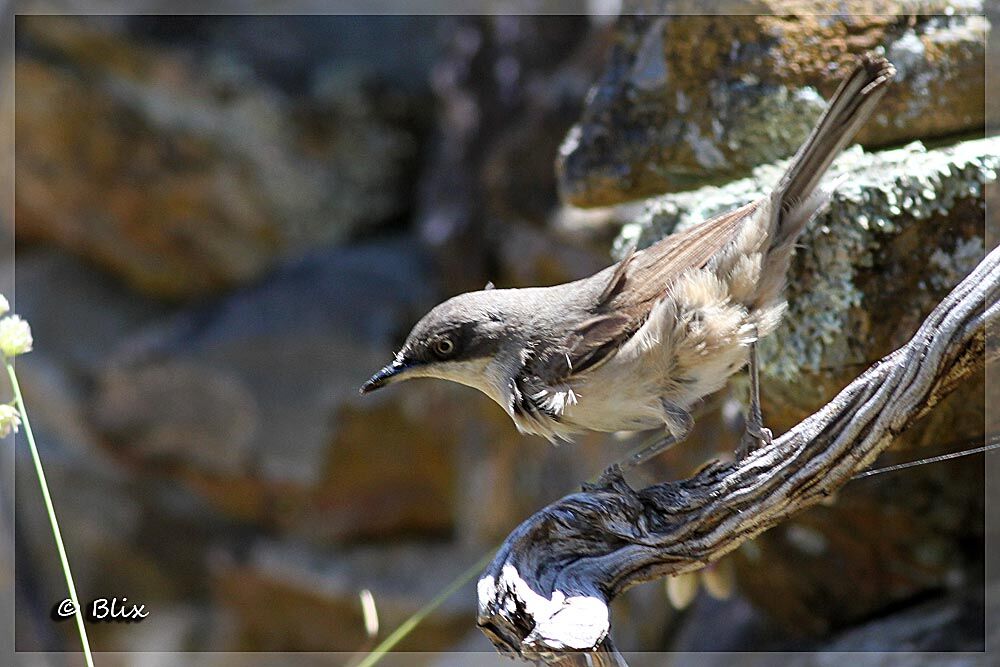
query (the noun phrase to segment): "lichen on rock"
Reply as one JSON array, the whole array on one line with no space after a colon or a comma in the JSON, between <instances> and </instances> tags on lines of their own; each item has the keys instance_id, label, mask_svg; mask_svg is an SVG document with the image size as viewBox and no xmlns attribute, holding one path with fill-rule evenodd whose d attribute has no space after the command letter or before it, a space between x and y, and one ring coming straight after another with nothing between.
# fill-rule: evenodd
<instances>
[{"instance_id":1,"label":"lichen on rock","mask_svg":"<svg viewBox=\"0 0 1000 667\"><path fill-rule=\"evenodd\" d=\"M341 243L383 227L405 211L418 152L416 94L388 90L384 81L363 63L335 63L317 71L299 93L290 94L233 55L192 53L148 40L137 40L96 23L54 16L31 16L18 23L16 136L18 147L16 194L17 240L55 244L102 266L142 292L176 301L209 295L258 279L285 259L317 245Z\"/></svg>"},{"instance_id":2,"label":"lichen on rock","mask_svg":"<svg viewBox=\"0 0 1000 667\"><path fill-rule=\"evenodd\" d=\"M975 131L984 121L985 44L991 27L980 0L848 0L831 16L826 3L810 0L791 2L760 1L753 15L677 15L675 2L660 0L651 15L622 17L605 69L587 100L581 118L561 148L557 164L560 192L566 202L579 207L607 206L666 192L675 192L746 175L754 165L790 156L799 146L858 53L873 50L884 52L899 68L899 75L870 122L858 133L857 141L867 147L882 147Z\"/></svg>"},{"instance_id":3,"label":"lichen on rock","mask_svg":"<svg viewBox=\"0 0 1000 667\"><path fill-rule=\"evenodd\" d=\"M766 375L790 381L804 369L815 370L864 360L853 332L846 331L849 309L863 305L864 293L855 280L858 272L872 267L883 242L911 226L941 219L948 221L958 202L972 200L982 207L984 184L995 181L1000 167L1000 137L961 142L946 148L928 150L920 141L889 151L869 153L856 146L842 154L834 164L826 182L836 185L828 209L808 226L800 241L787 286L789 308L781 328L761 344L762 368ZM750 177L721 186L653 198L635 221L624 226L615 244L614 254L619 257L634 243L643 248L671 232L685 229L707 218L763 196L778 179L787 165L787 161L756 168ZM948 240L942 236L952 231L946 224L926 231L924 249L929 255L925 273L913 282L914 289L951 287L981 257L985 247L981 236Z\"/></svg>"}]
</instances>

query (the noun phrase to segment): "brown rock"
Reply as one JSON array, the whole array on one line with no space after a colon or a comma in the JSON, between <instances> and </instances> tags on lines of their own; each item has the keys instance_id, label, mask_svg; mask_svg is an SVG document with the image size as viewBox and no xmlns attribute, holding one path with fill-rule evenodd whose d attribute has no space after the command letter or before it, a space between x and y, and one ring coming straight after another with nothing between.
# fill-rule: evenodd
<instances>
[{"instance_id":1,"label":"brown rock","mask_svg":"<svg viewBox=\"0 0 1000 667\"><path fill-rule=\"evenodd\" d=\"M818 641L784 640L769 627L762 625L760 616L745 601L738 598L721 603L702 598L687 618L668 649L678 654L677 667L729 667L733 652L743 652L740 667L769 667L774 664L774 653L783 652L782 664L792 667L811 667L838 663L841 655L852 653L851 664L873 667L884 662L887 652L905 653L905 665L916 667L958 667L967 663L967 652L982 652L984 648L984 611L987 619L999 611L995 596L997 585L985 588L970 586L896 609L885 615L872 618Z\"/></svg>"},{"instance_id":2,"label":"brown rock","mask_svg":"<svg viewBox=\"0 0 1000 667\"><path fill-rule=\"evenodd\" d=\"M110 439L128 442L128 456L143 460L153 466L184 464L211 473L232 474L247 466L248 448L259 427L257 423L259 411L253 396L237 377L220 370L190 363L174 362L154 364L129 371L114 369L103 376L100 398L95 410L95 421Z\"/></svg>"},{"instance_id":3,"label":"brown rock","mask_svg":"<svg viewBox=\"0 0 1000 667\"><path fill-rule=\"evenodd\" d=\"M423 241L436 252L445 284L454 292L478 289L489 279L502 284L505 257L493 257L495 242L507 237L510 225L527 224L540 227L558 200L552 165L559 139L574 120L588 85L593 59L600 46L600 31L593 30L585 16L509 16L449 17L445 22L443 55L435 65L431 77L437 115L428 164L420 180L417 219Z\"/></svg>"},{"instance_id":4,"label":"brown rock","mask_svg":"<svg viewBox=\"0 0 1000 667\"><path fill-rule=\"evenodd\" d=\"M399 401L390 401L368 409L342 406L325 458L313 482L262 477L248 467L223 475L189 463L160 469L160 475L181 484L230 519L254 523L315 544L334 544L359 540L381 542L409 537L436 539L449 536L455 531L456 493L455 439L449 428L450 419L412 418L400 413ZM156 459L139 460L144 467L156 463ZM441 405L429 414L440 414Z\"/></svg>"},{"instance_id":5,"label":"brown rock","mask_svg":"<svg viewBox=\"0 0 1000 667\"><path fill-rule=\"evenodd\" d=\"M337 86L319 82L310 95L293 98L232 62L137 41L79 18L34 15L18 21L16 73L16 207L18 239L52 242L105 266L145 293L182 299L248 281L271 267L278 258L319 243L342 241L401 212L409 185L406 177L416 151L407 99L381 91L363 73L341 67Z\"/></svg>"},{"instance_id":6,"label":"brown rock","mask_svg":"<svg viewBox=\"0 0 1000 667\"><path fill-rule=\"evenodd\" d=\"M107 444L119 456L158 479L170 480L203 500L227 518L293 534L311 542L328 544L360 539L379 540L418 535L434 539L451 534L455 525L457 410L447 411L445 385L415 386L362 399L356 391L363 381L389 358L397 335L427 304L426 278L407 238L319 254L276 273L268 283L226 299L157 321L118 345L113 361L98 371L89 414Z\"/></svg>"},{"instance_id":7,"label":"brown rock","mask_svg":"<svg viewBox=\"0 0 1000 667\"><path fill-rule=\"evenodd\" d=\"M792 521L761 536L734 556L740 590L753 604L777 621L789 636L822 635L873 616L932 591L962 586L981 587L982 550L984 521L982 456L962 459L855 481L843 489L832 506L812 509ZM962 449L963 442L947 441L935 446L884 457L879 466ZM975 383L964 396L954 395L947 399L951 406L982 402L982 383Z\"/></svg>"},{"instance_id":8,"label":"brown rock","mask_svg":"<svg viewBox=\"0 0 1000 667\"><path fill-rule=\"evenodd\" d=\"M366 637L359 591L370 589L378 612L380 637L395 628L453 580L479 556L447 548L400 545L390 549L360 548L332 553L310 551L292 543L278 544L261 542L254 545L246 562L237 563L222 555L213 562L214 579L213 592L219 604L230 612L236 621L239 651L313 651L342 652L346 656L371 646ZM474 587L472 581L435 611L395 649L403 651L433 651L448 646L467 629L475 616Z\"/></svg>"},{"instance_id":9,"label":"brown rock","mask_svg":"<svg viewBox=\"0 0 1000 667\"><path fill-rule=\"evenodd\" d=\"M583 207L602 206L664 192L683 190L747 173L751 167L791 155L802 142L855 55L881 46L899 69L898 80L857 140L865 145L878 146L978 130L984 121L984 60L989 21L973 8L951 9L947 0L929 4L915 0L852 0L837 7L839 14L829 15L823 2L804 0L791 4L761 0L753 16L628 16L621 19L607 65L580 118L563 143L558 164L561 194L568 203ZM664 15L674 4L662 2Z\"/></svg>"},{"instance_id":10,"label":"brown rock","mask_svg":"<svg viewBox=\"0 0 1000 667\"><path fill-rule=\"evenodd\" d=\"M312 488L282 492L282 502L290 509L280 521L292 533L305 536L309 541L351 538L384 539L388 536L414 535L429 538L449 536L453 530L456 507L456 440L447 418L439 418L449 407L430 397L416 414L401 414L398 402L369 405L365 408L343 407L338 418L338 427L319 483Z\"/></svg>"}]
</instances>

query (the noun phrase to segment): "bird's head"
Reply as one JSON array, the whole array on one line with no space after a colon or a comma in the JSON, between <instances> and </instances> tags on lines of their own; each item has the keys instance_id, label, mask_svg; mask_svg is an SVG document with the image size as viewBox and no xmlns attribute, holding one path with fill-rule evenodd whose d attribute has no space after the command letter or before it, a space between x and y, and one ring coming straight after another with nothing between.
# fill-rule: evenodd
<instances>
[{"instance_id":1,"label":"bird's head","mask_svg":"<svg viewBox=\"0 0 1000 667\"><path fill-rule=\"evenodd\" d=\"M511 318L508 290L488 289L459 295L435 307L414 326L401 349L392 361L372 376L359 390L363 395L395 382L418 377L431 377L449 380L479 389L490 395L500 382L506 382L505 378L491 377L495 364L491 364L508 347L518 345L509 325Z\"/></svg>"}]
</instances>

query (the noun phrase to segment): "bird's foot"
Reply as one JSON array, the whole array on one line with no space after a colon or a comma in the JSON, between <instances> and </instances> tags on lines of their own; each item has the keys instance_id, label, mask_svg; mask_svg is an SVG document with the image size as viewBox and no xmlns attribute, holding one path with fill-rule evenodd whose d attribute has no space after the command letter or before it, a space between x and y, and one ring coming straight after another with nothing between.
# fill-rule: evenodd
<instances>
[{"instance_id":1,"label":"bird's foot","mask_svg":"<svg viewBox=\"0 0 1000 667\"><path fill-rule=\"evenodd\" d=\"M771 430L764 427L760 402L759 367L757 354L756 341L750 345L749 354L750 405L747 413L745 429L736 452L736 461L741 460L751 452L757 449L771 444L773 437Z\"/></svg>"},{"instance_id":2,"label":"bird's foot","mask_svg":"<svg viewBox=\"0 0 1000 667\"><path fill-rule=\"evenodd\" d=\"M736 461L741 460L749 454L757 449L770 445L773 440L773 435L771 430L763 426L759 420L750 419L747 423L736 452Z\"/></svg>"}]
</instances>

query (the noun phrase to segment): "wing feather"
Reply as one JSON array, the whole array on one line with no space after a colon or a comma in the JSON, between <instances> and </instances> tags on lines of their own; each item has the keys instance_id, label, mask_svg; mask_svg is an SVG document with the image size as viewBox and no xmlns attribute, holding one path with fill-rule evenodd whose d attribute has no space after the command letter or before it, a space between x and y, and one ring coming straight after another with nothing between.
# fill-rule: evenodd
<instances>
[{"instance_id":1,"label":"wing feather","mask_svg":"<svg viewBox=\"0 0 1000 667\"><path fill-rule=\"evenodd\" d=\"M592 317L584 320L567 333L564 339L549 346L544 355L532 355L525 365L523 375L533 386L558 387L572 376L593 368L609 358L645 321L654 305L662 298L673 283L686 271L706 265L712 257L734 239L742 223L756 210L759 202L753 203L714 217L686 231L671 235L640 251L631 250L624 259L609 269L610 274L592 309Z\"/></svg>"},{"instance_id":2,"label":"wing feather","mask_svg":"<svg viewBox=\"0 0 1000 667\"><path fill-rule=\"evenodd\" d=\"M666 237L655 244L630 256L624 278L624 283L606 302L597 304L599 309L628 313L633 320L643 321L653 306L681 274L691 269L703 267L717 253L734 239L743 222L756 210L760 202L753 202L744 206L711 218L692 228Z\"/></svg>"}]
</instances>

